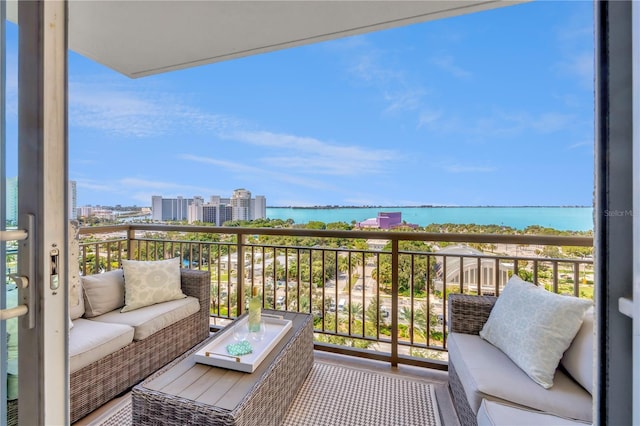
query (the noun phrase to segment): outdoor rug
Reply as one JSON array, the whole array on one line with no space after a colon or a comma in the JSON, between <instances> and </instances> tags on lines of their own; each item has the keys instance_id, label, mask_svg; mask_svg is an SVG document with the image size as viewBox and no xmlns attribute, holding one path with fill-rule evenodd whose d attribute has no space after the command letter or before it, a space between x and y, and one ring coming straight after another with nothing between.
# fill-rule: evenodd
<instances>
[{"instance_id":1,"label":"outdoor rug","mask_svg":"<svg viewBox=\"0 0 640 426\"><path fill-rule=\"evenodd\" d=\"M298 394L287 414L283 426L334 426L338 425L361 426L392 426L408 425L440 426L440 419L433 386L426 382L410 380L395 375L322 363L316 361L309 375Z\"/></svg>"},{"instance_id":2,"label":"outdoor rug","mask_svg":"<svg viewBox=\"0 0 640 426\"><path fill-rule=\"evenodd\" d=\"M442 426L435 396L434 385L422 380L412 380L392 374L342 366L316 361L285 418L282 426L408 426L412 425L429 426ZM89 426L131 426L131 407L130 398L126 398L107 415L95 420Z\"/></svg>"}]
</instances>

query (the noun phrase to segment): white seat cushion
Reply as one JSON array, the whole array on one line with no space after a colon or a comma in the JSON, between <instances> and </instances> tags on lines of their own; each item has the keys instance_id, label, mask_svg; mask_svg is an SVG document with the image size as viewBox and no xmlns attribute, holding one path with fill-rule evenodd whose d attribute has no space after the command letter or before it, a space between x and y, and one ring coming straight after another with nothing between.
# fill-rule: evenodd
<instances>
[{"instance_id":1,"label":"white seat cushion","mask_svg":"<svg viewBox=\"0 0 640 426\"><path fill-rule=\"evenodd\" d=\"M451 332L448 339L449 361L453 365L461 381L471 408L477 414L483 399L520 405L566 418L592 422L592 396L578 384L558 369L554 378L554 386L546 390L537 384L500 350L478 336Z\"/></svg>"},{"instance_id":2,"label":"white seat cushion","mask_svg":"<svg viewBox=\"0 0 640 426\"><path fill-rule=\"evenodd\" d=\"M478 426L512 426L516 425L521 426L575 426L589 424L582 422L570 420L543 413L514 407L491 401L483 400L477 415L477 420Z\"/></svg>"},{"instance_id":3,"label":"white seat cushion","mask_svg":"<svg viewBox=\"0 0 640 426\"><path fill-rule=\"evenodd\" d=\"M75 325L69 331L69 342L70 372L72 373L128 345L133 341L134 329L130 326L119 324L112 324L96 322L94 321L80 318L73 321Z\"/></svg>"},{"instance_id":4,"label":"white seat cushion","mask_svg":"<svg viewBox=\"0 0 640 426\"><path fill-rule=\"evenodd\" d=\"M190 296L185 298L159 303L123 313L117 310L93 318L90 320L108 323L125 324L133 327L135 331L133 339L137 341L142 340L166 327L199 311L200 307L198 299Z\"/></svg>"}]
</instances>

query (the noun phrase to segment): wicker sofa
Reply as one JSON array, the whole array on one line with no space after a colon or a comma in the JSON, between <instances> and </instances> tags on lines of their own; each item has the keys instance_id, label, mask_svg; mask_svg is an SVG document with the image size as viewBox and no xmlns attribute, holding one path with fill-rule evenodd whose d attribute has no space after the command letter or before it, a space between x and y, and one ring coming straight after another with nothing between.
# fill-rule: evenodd
<instances>
[{"instance_id":1,"label":"wicker sofa","mask_svg":"<svg viewBox=\"0 0 640 426\"><path fill-rule=\"evenodd\" d=\"M172 322L171 315L167 316L166 324L161 324L161 329L141 339L134 338L133 329L137 329L137 325L133 324L130 343L115 351L74 371L73 348L77 346L73 340L79 335L87 336L86 329L80 334L81 327L104 326L128 327L116 319L111 323L102 323L99 316L94 319L79 318L74 320L75 325L70 331L70 355L72 359L70 365L70 419L73 423L141 381L152 373L209 336L210 280L210 272L184 269L180 270L182 291L186 295L196 299L199 303L199 310L181 319ZM174 302L166 302L148 307L158 312L162 305ZM137 321L147 308L137 310Z\"/></svg>"},{"instance_id":2,"label":"wicker sofa","mask_svg":"<svg viewBox=\"0 0 640 426\"><path fill-rule=\"evenodd\" d=\"M592 423L592 412L593 336L593 314L591 309L586 313L581 327L555 373L553 386L547 389L537 384L500 350L481 338L479 334L488 318L498 297L455 294L449 294L448 301L450 332L448 336L449 366L449 383L455 408L462 425L579 425ZM569 356L572 362L581 364L582 372L572 375L563 365L569 365Z\"/></svg>"}]
</instances>

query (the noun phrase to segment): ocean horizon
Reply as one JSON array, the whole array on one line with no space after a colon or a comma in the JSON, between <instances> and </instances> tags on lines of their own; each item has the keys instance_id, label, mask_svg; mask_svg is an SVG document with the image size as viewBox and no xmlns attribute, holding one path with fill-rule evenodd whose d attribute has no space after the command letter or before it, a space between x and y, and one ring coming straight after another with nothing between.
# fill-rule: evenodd
<instances>
[{"instance_id":1,"label":"ocean horizon","mask_svg":"<svg viewBox=\"0 0 640 426\"><path fill-rule=\"evenodd\" d=\"M376 217L379 212L401 212L403 221L423 227L432 224L443 224L447 223L460 224L493 225L506 226L520 230L535 225L565 231L590 231L594 230L593 207L581 206L446 206L370 206L364 207L317 206L313 207L266 207L267 218L286 220L291 219L297 224L303 224L313 221L328 223L337 222L344 222L348 223L357 222Z\"/></svg>"}]
</instances>

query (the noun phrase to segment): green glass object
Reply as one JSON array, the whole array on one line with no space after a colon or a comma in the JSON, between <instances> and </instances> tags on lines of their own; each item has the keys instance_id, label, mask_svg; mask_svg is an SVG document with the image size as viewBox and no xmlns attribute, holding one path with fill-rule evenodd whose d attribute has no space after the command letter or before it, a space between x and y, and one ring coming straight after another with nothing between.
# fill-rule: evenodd
<instances>
[{"instance_id":1,"label":"green glass object","mask_svg":"<svg viewBox=\"0 0 640 426\"><path fill-rule=\"evenodd\" d=\"M253 352L252 346L248 341L244 340L243 341L227 345L226 349L229 354L235 356L239 356L248 354Z\"/></svg>"},{"instance_id":2,"label":"green glass object","mask_svg":"<svg viewBox=\"0 0 640 426\"><path fill-rule=\"evenodd\" d=\"M262 302L261 298L258 293L258 288L253 286L252 293L252 297L249 302L248 326L249 332L259 332L261 325L261 318Z\"/></svg>"}]
</instances>

